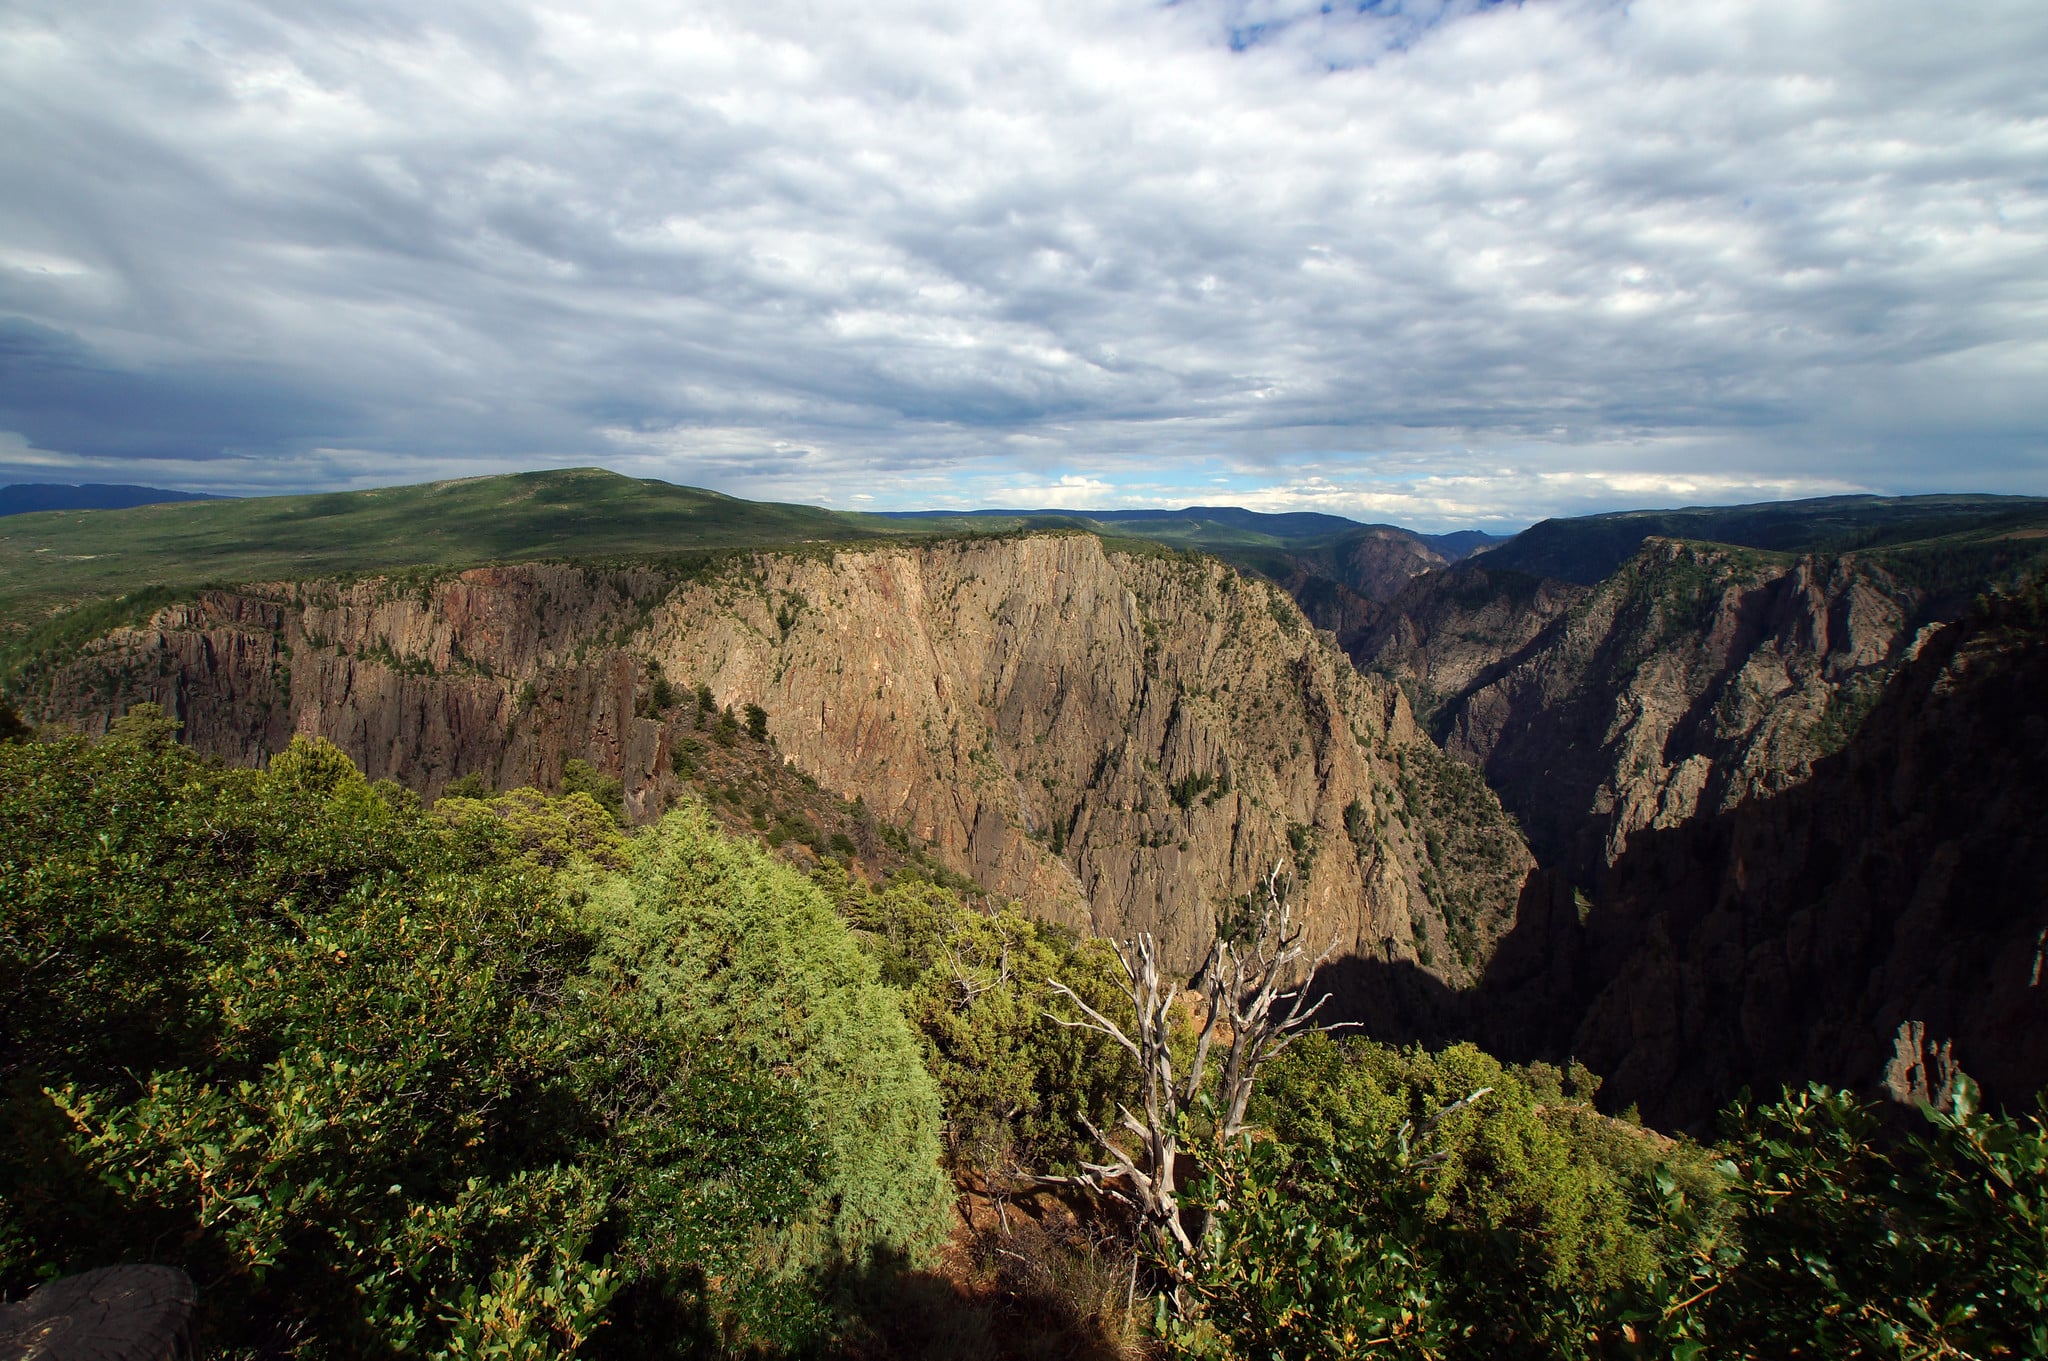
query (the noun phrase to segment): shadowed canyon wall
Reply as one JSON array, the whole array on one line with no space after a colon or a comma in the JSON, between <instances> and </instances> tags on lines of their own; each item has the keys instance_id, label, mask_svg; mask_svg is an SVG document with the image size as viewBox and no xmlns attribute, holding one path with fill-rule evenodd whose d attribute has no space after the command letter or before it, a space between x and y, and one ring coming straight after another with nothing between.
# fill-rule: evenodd
<instances>
[{"instance_id":1,"label":"shadowed canyon wall","mask_svg":"<svg viewBox=\"0 0 2048 1361\"><path fill-rule=\"evenodd\" d=\"M1494 958L1474 1009L1480 1031L1505 1052L1572 1054L1608 1077L1602 1099L1639 1105L1646 1119L1668 1126L1704 1124L1742 1086L1771 1093L1781 1082L1819 1080L1869 1089L1882 1081L1898 1097L1925 1096L1950 1062L1977 1078L1994 1099L2023 1104L2048 1078L2048 700L2048 606L2040 589L1987 600L1963 620L1924 632L1845 747L1813 761L1805 781L1633 836L1587 898L1560 875L1535 875L1515 929Z\"/></svg>"},{"instance_id":2,"label":"shadowed canyon wall","mask_svg":"<svg viewBox=\"0 0 2048 1361\"><path fill-rule=\"evenodd\" d=\"M1417 580L1364 650L1364 662L1416 685L1429 723L1449 753L1480 768L1526 831L1539 858L1587 882L1643 829L1675 827L1699 813L1727 812L1748 798L1788 788L1806 778L1813 760L1839 748L1914 642L1915 593L1878 562L1854 556L1798 556L1653 538L1617 571L1592 589L1470 566Z\"/></svg>"}]
</instances>

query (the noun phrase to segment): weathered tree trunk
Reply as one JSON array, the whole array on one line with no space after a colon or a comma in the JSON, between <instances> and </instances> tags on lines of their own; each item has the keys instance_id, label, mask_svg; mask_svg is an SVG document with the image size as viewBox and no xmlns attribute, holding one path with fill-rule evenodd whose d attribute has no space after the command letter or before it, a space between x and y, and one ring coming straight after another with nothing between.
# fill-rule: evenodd
<instances>
[{"instance_id":1,"label":"weathered tree trunk","mask_svg":"<svg viewBox=\"0 0 2048 1361\"><path fill-rule=\"evenodd\" d=\"M1212 1045L1221 1036L1225 1046L1216 1100L1218 1141L1240 1133L1260 1070L1302 1033L1315 1028L1313 1019L1328 997L1307 1003L1306 984L1335 949L1335 941L1303 969L1302 931L1294 926L1280 866L1275 866L1233 927L1220 929L1188 991L1202 1001L1203 1021L1189 1069L1177 1077L1171 1049L1174 1012L1182 987L1162 976L1155 940L1146 933L1116 946L1133 1015L1129 1030L1096 1010L1058 980L1047 981L1081 1012L1081 1020L1052 1016L1055 1023L1105 1034L1139 1063L1143 1118L1120 1106L1120 1127L1138 1141L1132 1152L1088 1124L1110 1161L1084 1165L1079 1181L1138 1210L1142 1225L1172 1262L1194 1256L1208 1221L1190 1228L1181 1215L1175 1174L1184 1119L1203 1097Z\"/></svg>"}]
</instances>

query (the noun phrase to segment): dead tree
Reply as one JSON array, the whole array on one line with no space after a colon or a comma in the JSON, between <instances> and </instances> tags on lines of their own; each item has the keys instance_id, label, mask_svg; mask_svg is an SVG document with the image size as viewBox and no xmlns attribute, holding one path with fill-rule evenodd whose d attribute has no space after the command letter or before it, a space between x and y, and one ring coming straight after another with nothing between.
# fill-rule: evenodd
<instances>
[{"instance_id":1,"label":"dead tree","mask_svg":"<svg viewBox=\"0 0 2048 1361\"><path fill-rule=\"evenodd\" d=\"M1081 1019L1050 1016L1057 1024L1104 1034L1137 1062L1141 1076L1141 1115L1119 1105L1120 1128L1137 1142L1130 1151L1084 1120L1109 1161L1084 1164L1080 1182L1134 1207L1148 1232L1177 1260L1195 1254L1201 1229L1191 1234L1181 1215L1175 1174L1184 1119L1202 1097L1213 1046L1223 1044L1216 1103L1216 1134L1229 1139L1243 1129L1246 1110L1261 1069L1304 1032L1340 1028L1311 1024L1329 996L1307 1002L1307 987L1316 970L1335 952L1336 939L1304 967L1303 930L1294 924L1280 865L1274 866L1237 921L1222 925L1187 991L1201 1006L1202 1022L1187 1071L1176 1075L1171 1045L1175 1007L1184 989L1162 973L1153 936L1145 932L1116 946L1133 1015L1128 1028L1095 1009L1057 979L1047 982L1079 1010Z\"/></svg>"}]
</instances>

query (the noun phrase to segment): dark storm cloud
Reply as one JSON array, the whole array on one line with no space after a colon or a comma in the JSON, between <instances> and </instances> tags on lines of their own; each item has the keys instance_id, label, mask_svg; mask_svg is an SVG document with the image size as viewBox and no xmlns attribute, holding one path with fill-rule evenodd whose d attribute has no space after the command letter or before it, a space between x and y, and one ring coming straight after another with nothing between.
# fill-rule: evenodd
<instances>
[{"instance_id":1,"label":"dark storm cloud","mask_svg":"<svg viewBox=\"0 0 2048 1361\"><path fill-rule=\"evenodd\" d=\"M206 366L187 371L134 372L111 365L67 335L17 319L0 318L0 429L16 430L40 447L69 450L90 459L189 462L291 450L336 427L359 423L345 406L299 388L291 370L254 365Z\"/></svg>"},{"instance_id":2,"label":"dark storm cloud","mask_svg":"<svg viewBox=\"0 0 2048 1361\"><path fill-rule=\"evenodd\" d=\"M2048 491L2048 93L2048 10L2019 1L1948 8L1826 0L1363 4L887 0L848 11L771 3L482 5L199 0L184 5L14 6L0 33L0 318L0 470L227 488L373 482L581 461L784 498L963 503L1055 492L1101 500L1242 500L1442 524L1631 502L1947 487Z\"/></svg>"}]
</instances>

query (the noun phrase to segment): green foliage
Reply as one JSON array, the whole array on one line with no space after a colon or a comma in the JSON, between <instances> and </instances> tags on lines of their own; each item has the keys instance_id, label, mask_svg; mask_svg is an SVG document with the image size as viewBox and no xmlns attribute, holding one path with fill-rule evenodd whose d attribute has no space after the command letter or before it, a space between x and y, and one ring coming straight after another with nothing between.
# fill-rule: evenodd
<instances>
[{"instance_id":1,"label":"green foliage","mask_svg":"<svg viewBox=\"0 0 2048 1361\"><path fill-rule=\"evenodd\" d=\"M433 805L434 814L454 825L470 824L470 830L477 831L476 820L482 819L483 829L502 831L512 852L547 868L558 868L582 859L610 869L624 866L629 845L613 815L587 793L581 791L554 798L537 789L522 787L487 799L445 795Z\"/></svg>"},{"instance_id":2,"label":"green foliage","mask_svg":"<svg viewBox=\"0 0 2048 1361\"><path fill-rule=\"evenodd\" d=\"M718 714L716 721L711 728L713 738L720 746L731 747L737 742L740 731L739 721L729 709Z\"/></svg>"},{"instance_id":3,"label":"green foliage","mask_svg":"<svg viewBox=\"0 0 2048 1361\"><path fill-rule=\"evenodd\" d=\"M658 670L653 670L647 696L650 716L657 716L680 703L680 694L667 677Z\"/></svg>"},{"instance_id":4,"label":"green foliage","mask_svg":"<svg viewBox=\"0 0 2048 1361\"><path fill-rule=\"evenodd\" d=\"M1401 801L1420 825L1428 861L1421 876L1422 888L1446 923L1449 940L1463 966L1474 968L1486 957L1491 939L1507 925L1500 914L1511 910L1528 867L1513 851L1522 844L1513 824L1480 773L1425 742L1400 751Z\"/></svg>"},{"instance_id":5,"label":"green foliage","mask_svg":"<svg viewBox=\"0 0 2048 1361\"><path fill-rule=\"evenodd\" d=\"M486 800L492 795L492 788L481 773L471 772L449 781L442 791L441 799Z\"/></svg>"},{"instance_id":6,"label":"green foliage","mask_svg":"<svg viewBox=\"0 0 2048 1361\"><path fill-rule=\"evenodd\" d=\"M1435 1055L1307 1039L1272 1072L1262 1100L1278 1138L1196 1148L1203 1174L1193 1198L1213 1216L1199 1268L1183 1282L1184 1315L1166 1329L1177 1354L1269 1358L1338 1357L1370 1349L1417 1357L1899 1358L2037 1356L2048 1352L2048 1122L1983 1114L1967 1081L1912 1139L1889 1138L1879 1111L1846 1094L1815 1086L1754 1113L1735 1112L1731 1157L1716 1164L1705 1151L1600 1117L1581 1099L1598 1080L1538 1066L1523 1078L1463 1045ZM1480 1087L1486 1098L1436 1119Z\"/></svg>"},{"instance_id":7,"label":"green foliage","mask_svg":"<svg viewBox=\"0 0 2048 1361\"><path fill-rule=\"evenodd\" d=\"M1293 872L1299 878L1305 879L1311 872L1314 860L1319 848L1319 837L1317 829L1310 825L1289 822L1285 830L1292 859Z\"/></svg>"},{"instance_id":8,"label":"green foliage","mask_svg":"<svg viewBox=\"0 0 2048 1361\"><path fill-rule=\"evenodd\" d=\"M525 790L474 808L427 811L363 780L332 746L299 740L261 773L209 766L169 740L161 715L140 714L109 741L0 744L0 990L9 1000L0 1037L0 1289L13 1294L38 1279L150 1253L205 1282L211 1349L296 1356L666 1354L752 1346L829 1320L806 1264L873 1246L928 1242L941 1207L931 1094L906 1026L831 913L704 828L654 842L646 875L703 889L644 903L611 879L585 904L521 844L520 819L554 820L609 849L619 838L588 799L547 800ZM679 990L670 948L702 949Z\"/></svg>"},{"instance_id":9,"label":"green foliage","mask_svg":"<svg viewBox=\"0 0 2048 1361\"><path fill-rule=\"evenodd\" d=\"M1435 1301L1448 1336L1475 1354L1505 1354L1517 1346L1566 1355L1581 1343L1589 1303L1653 1273L1663 1256L1677 1249L1655 1218L1658 1174L1681 1179L1710 1204L1717 1181L1703 1152L1614 1125L1581 1101L1537 1100L1519 1075L1468 1044L1432 1052L1316 1037L1299 1042L1270 1070L1256 1116L1270 1123L1283 1146L1309 1161L1384 1154L1404 1125L1419 1127L1439 1111L1484 1088L1488 1097L1435 1129L1431 1163L1414 1178L1398 1208L1413 1219L1406 1241L1431 1263Z\"/></svg>"},{"instance_id":10,"label":"green foliage","mask_svg":"<svg viewBox=\"0 0 2048 1361\"><path fill-rule=\"evenodd\" d=\"M146 620L156 611L190 593L149 586L116 595L105 595L56 614L34 617L24 610L25 624L18 632L0 632L0 679L10 683L10 688L33 688L37 675L58 659L73 655L81 646L117 628ZM0 618L4 618L6 565L0 561ZM39 584L25 574L20 584L24 594L36 594ZM123 582L110 578L104 589L120 590Z\"/></svg>"},{"instance_id":11,"label":"green foliage","mask_svg":"<svg viewBox=\"0 0 2048 1361\"><path fill-rule=\"evenodd\" d=\"M174 742L183 724L165 714L160 706L152 702L144 702L133 706L110 723L107 739L110 743L149 753L159 753Z\"/></svg>"},{"instance_id":12,"label":"green foliage","mask_svg":"<svg viewBox=\"0 0 2048 1361\"><path fill-rule=\"evenodd\" d=\"M602 935L597 974L615 990L631 990L665 1014L682 1013L752 1070L788 1073L825 1151L818 1182L801 1213L776 1235L775 1259L783 1276L843 1264L860 1269L883 1254L919 1259L943 1236L951 1197L939 1164L940 1102L895 997L818 888L754 844L727 839L715 830L705 809L687 805L635 840L630 867L620 874L587 876L578 886Z\"/></svg>"},{"instance_id":13,"label":"green foliage","mask_svg":"<svg viewBox=\"0 0 2048 1361\"><path fill-rule=\"evenodd\" d=\"M777 814L774 824L768 832L767 841L771 847L778 847L792 841L805 845L822 854L828 843L816 825L802 812L782 811Z\"/></svg>"},{"instance_id":14,"label":"green foliage","mask_svg":"<svg viewBox=\"0 0 2048 1361\"><path fill-rule=\"evenodd\" d=\"M1279 1144L1244 1136L1221 1149L1197 1140L1194 1145L1202 1175L1186 1203L1210 1218L1200 1266L1183 1285L1182 1317L1159 1320L1171 1355L1196 1358L1257 1358L1262 1361L1337 1361L1377 1352L1406 1357L1442 1357L1449 1334L1428 1261L1417 1244L1427 1233L1412 1192L1415 1158L1410 1141L1397 1137L1345 1143L1340 1153L1297 1159Z\"/></svg>"},{"instance_id":15,"label":"green foliage","mask_svg":"<svg viewBox=\"0 0 2048 1361\"><path fill-rule=\"evenodd\" d=\"M1822 756L1831 755L1845 748L1882 697L1888 677L1886 673L1870 673L1850 678L1831 691L1822 714L1815 722L1811 735L1816 752Z\"/></svg>"},{"instance_id":16,"label":"green foliage","mask_svg":"<svg viewBox=\"0 0 2048 1361\"><path fill-rule=\"evenodd\" d=\"M1814 1085L1753 1113L1735 1113L1738 1232L1712 1244L1664 1288L1675 1300L1646 1319L1645 1338L1674 1355L1716 1354L1737 1357L1987 1357L2048 1355L2048 1107L2020 1119L1978 1111L1974 1086L1963 1078L1943 1109L1924 1108L1925 1129L1902 1143L1885 1139L1878 1110L1845 1093Z\"/></svg>"},{"instance_id":17,"label":"green foliage","mask_svg":"<svg viewBox=\"0 0 2048 1361\"><path fill-rule=\"evenodd\" d=\"M1088 1145L1083 1118L1104 1126L1113 1119L1117 1100L1131 1100L1133 1086L1123 1055L1102 1037L1055 1024L1049 1013L1061 1008L1048 980L1066 981L1095 1006L1112 1010L1123 1003L1113 950L1102 940L1083 941L1067 930L1027 917L1011 906L987 912L965 904L958 889L903 870L881 889L863 883L829 865L814 877L859 934L887 981L903 990L905 1011L925 1040L925 1064L939 1084L955 1156L991 1171L990 1160L1070 1168Z\"/></svg>"},{"instance_id":18,"label":"green foliage","mask_svg":"<svg viewBox=\"0 0 2048 1361\"><path fill-rule=\"evenodd\" d=\"M765 710L759 705L750 703L745 706L745 730L750 739L757 742L766 742L768 738L767 722L768 716Z\"/></svg>"},{"instance_id":19,"label":"green foliage","mask_svg":"<svg viewBox=\"0 0 2048 1361\"><path fill-rule=\"evenodd\" d=\"M1354 797L1343 810L1343 822L1347 836L1362 855L1367 852L1374 837L1374 829L1371 815L1364 803Z\"/></svg>"},{"instance_id":20,"label":"green foliage","mask_svg":"<svg viewBox=\"0 0 2048 1361\"><path fill-rule=\"evenodd\" d=\"M564 763L561 783L563 796L585 796L616 821L623 822L623 785L619 778L606 775L584 760L572 758Z\"/></svg>"}]
</instances>

